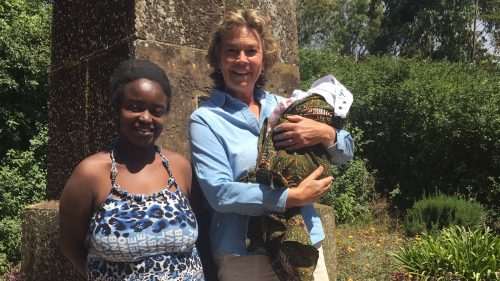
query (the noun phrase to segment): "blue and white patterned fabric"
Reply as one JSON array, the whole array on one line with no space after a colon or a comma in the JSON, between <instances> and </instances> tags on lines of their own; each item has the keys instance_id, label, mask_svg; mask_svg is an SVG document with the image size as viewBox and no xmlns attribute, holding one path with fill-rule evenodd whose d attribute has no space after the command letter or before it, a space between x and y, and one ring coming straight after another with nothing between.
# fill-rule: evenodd
<instances>
[{"instance_id":1,"label":"blue and white patterned fabric","mask_svg":"<svg viewBox=\"0 0 500 281\"><path fill-rule=\"evenodd\" d=\"M111 150L112 168L111 173L112 185L111 192L104 202L100 209L95 212L91 218L89 228L89 234L91 245L87 258L86 265L89 280L204 280L201 262L195 244L198 234L196 219L187 199L177 186L170 169L167 158L162 154L161 149L157 147L170 178L167 187L155 194L147 196L130 194L115 183L117 172L114 156L115 150ZM173 186L176 191L171 191Z\"/></svg>"}]
</instances>

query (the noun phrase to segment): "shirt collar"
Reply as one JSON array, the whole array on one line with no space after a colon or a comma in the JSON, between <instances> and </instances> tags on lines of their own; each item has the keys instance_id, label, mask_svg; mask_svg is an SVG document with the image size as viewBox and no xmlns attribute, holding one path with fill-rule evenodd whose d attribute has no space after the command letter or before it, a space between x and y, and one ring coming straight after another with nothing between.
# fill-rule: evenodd
<instances>
[{"instance_id":1,"label":"shirt collar","mask_svg":"<svg viewBox=\"0 0 500 281\"><path fill-rule=\"evenodd\" d=\"M210 98L216 106L220 107L226 103L233 103L237 101L242 102L227 93L220 90L216 88L212 88ZM257 100L262 101L260 100L265 99L266 93L262 88L256 88L256 91L254 92L254 96Z\"/></svg>"}]
</instances>

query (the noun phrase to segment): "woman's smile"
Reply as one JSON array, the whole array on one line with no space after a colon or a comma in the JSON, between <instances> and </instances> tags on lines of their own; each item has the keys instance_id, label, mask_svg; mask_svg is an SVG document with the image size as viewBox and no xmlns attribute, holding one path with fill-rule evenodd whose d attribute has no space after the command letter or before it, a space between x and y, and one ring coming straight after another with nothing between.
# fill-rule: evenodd
<instances>
[{"instance_id":1,"label":"woman's smile","mask_svg":"<svg viewBox=\"0 0 500 281\"><path fill-rule=\"evenodd\" d=\"M219 66L224 79L225 90L229 93L236 97L241 96L249 96L253 95L255 85L263 69L264 61L261 38L257 31L251 28L241 27L228 34L222 44Z\"/></svg>"}]
</instances>

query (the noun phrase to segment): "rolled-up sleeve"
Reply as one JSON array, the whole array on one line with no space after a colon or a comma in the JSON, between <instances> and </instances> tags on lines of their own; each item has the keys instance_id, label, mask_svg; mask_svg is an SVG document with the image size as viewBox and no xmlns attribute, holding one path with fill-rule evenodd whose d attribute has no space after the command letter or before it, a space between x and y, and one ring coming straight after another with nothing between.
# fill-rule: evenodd
<instances>
[{"instance_id":1,"label":"rolled-up sleeve","mask_svg":"<svg viewBox=\"0 0 500 281\"><path fill-rule=\"evenodd\" d=\"M233 171L234 159L230 159L231 152L228 146L235 145L243 145L231 143L231 137L220 135L225 131L224 128L218 128L217 122L211 120L205 116L196 115L192 115L189 124L191 158L199 183L204 194L211 207L218 212L223 213L236 213L236 214L257 216L266 214L270 212L284 212L288 193L288 189L274 189L266 185L251 183L245 183L237 182L235 178L235 171Z\"/></svg>"},{"instance_id":2,"label":"rolled-up sleeve","mask_svg":"<svg viewBox=\"0 0 500 281\"><path fill-rule=\"evenodd\" d=\"M348 131L340 130L335 129L337 136L337 142L330 146L326 148L330 156L330 161L335 164L340 165L344 164L348 161L353 159L354 149L354 143L351 135Z\"/></svg>"}]
</instances>

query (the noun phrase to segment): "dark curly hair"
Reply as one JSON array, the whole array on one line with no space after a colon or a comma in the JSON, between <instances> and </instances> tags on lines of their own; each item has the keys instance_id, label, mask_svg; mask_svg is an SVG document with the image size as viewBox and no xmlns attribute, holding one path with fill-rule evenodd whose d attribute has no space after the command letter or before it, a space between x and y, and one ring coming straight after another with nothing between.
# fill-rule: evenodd
<instances>
[{"instance_id":1,"label":"dark curly hair","mask_svg":"<svg viewBox=\"0 0 500 281\"><path fill-rule=\"evenodd\" d=\"M158 83L162 89L167 98L167 105L166 112L170 111L171 92L171 88L169 80L162 68L148 60L134 59L130 59L121 62L113 73L110 79L110 91L113 104L118 107L120 106L124 87L129 83L139 79L147 79Z\"/></svg>"}]
</instances>

